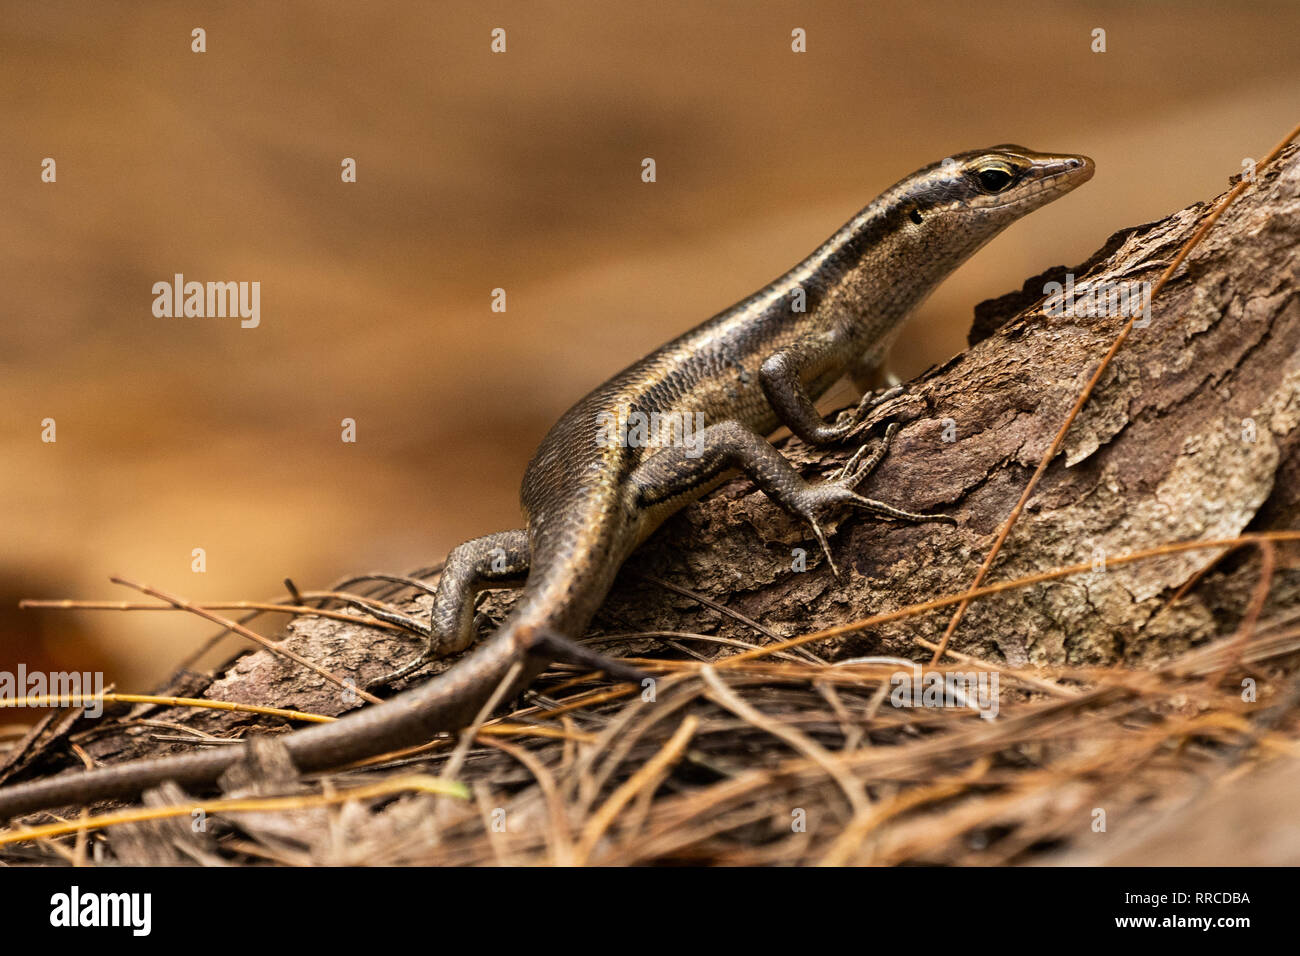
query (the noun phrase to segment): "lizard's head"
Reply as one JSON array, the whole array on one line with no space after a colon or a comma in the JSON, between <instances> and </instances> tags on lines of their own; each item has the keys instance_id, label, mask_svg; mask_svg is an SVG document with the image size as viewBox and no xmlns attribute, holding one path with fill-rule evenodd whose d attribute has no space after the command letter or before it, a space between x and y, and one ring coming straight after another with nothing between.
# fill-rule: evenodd
<instances>
[{"instance_id":1,"label":"lizard's head","mask_svg":"<svg viewBox=\"0 0 1300 956\"><path fill-rule=\"evenodd\" d=\"M981 245L1017 219L1065 194L1092 177L1095 169L1092 159L1081 155L1038 153L1016 145L1005 145L958 154L919 171L896 187L895 203L900 219L910 223L927 241L941 243L947 238L958 239L957 232Z\"/></svg>"}]
</instances>

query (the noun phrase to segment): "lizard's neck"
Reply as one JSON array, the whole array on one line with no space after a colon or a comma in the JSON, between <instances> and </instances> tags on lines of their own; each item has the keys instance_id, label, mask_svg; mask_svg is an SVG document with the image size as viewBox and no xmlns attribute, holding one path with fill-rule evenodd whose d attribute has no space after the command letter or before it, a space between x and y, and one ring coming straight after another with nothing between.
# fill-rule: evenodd
<instances>
[{"instance_id":1,"label":"lizard's neck","mask_svg":"<svg viewBox=\"0 0 1300 956\"><path fill-rule=\"evenodd\" d=\"M941 257L917 255L918 237L906 228L908 211L892 189L862 210L807 257L744 304L758 305L764 325L783 326L788 335L791 325L808 334L840 333L864 350L892 338L905 317L951 271L953 264ZM761 295L763 302L752 302Z\"/></svg>"}]
</instances>

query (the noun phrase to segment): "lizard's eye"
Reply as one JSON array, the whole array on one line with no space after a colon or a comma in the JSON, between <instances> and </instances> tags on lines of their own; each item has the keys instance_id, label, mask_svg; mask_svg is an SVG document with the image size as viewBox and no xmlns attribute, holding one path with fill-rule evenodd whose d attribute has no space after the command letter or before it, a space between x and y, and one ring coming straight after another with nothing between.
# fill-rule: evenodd
<instances>
[{"instance_id":1,"label":"lizard's eye","mask_svg":"<svg viewBox=\"0 0 1300 956\"><path fill-rule=\"evenodd\" d=\"M1015 180L1012 172L1004 166L999 165L986 167L978 171L976 175L982 188L990 192L999 192L1008 187Z\"/></svg>"}]
</instances>

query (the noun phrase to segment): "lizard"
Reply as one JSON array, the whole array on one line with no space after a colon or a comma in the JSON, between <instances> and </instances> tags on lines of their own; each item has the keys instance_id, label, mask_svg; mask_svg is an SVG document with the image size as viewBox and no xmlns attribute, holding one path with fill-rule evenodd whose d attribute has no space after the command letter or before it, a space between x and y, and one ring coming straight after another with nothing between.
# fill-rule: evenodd
<instances>
[{"instance_id":1,"label":"lizard","mask_svg":"<svg viewBox=\"0 0 1300 956\"><path fill-rule=\"evenodd\" d=\"M466 541L450 552L440 575L423 654L392 676L409 673L430 659L464 650L476 641L475 598L484 589L522 586L521 595L494 634L452 667L422 684L328 724L299 729L280 738L300 773L320 772L426 741L438 733L463 729L488 705L512 699L556 660L594 665L614 679L643 676L628 664L603 658L575 643L603 602L622 563L667 517L741 472L774 502L808 524L835 575L840 576L819 519L835 509L856 508L895 521L954 520L948 515L917 515L862 496L854 489L888 450L894 422L868 458L861 447L835 477L810 484L765 437L782 425L813 446L842 442L853 436L885 395L867 392L859 404L828 421L813 404L843 375L878 365L907 316L950 273L1007 226L1092 178L1095 166L1087 156L1035 152L1013 144L961 153L922 168L884 192L787 273L615 375L568 410L546 434L525 472L520 495L527 526ZM141 760L0 788L0 820L46 807L133 798L168 780L187 787L208 787L244 756L244 745ZM656 435L621 426L637 417L704 424L685 441L674 428Z\"/></svg>"}]
</instances>

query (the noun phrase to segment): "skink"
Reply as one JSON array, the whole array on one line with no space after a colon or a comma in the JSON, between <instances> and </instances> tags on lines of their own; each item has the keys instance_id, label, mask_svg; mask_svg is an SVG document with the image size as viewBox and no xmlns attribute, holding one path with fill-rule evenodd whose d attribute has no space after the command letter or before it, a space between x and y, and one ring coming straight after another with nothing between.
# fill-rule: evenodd
<instances>
[{"instance_id":1,"label":"skink","mask_svg":"<svg viewBox=\"0 0 1300 956\"><path fill-rule=\"evenodd\" d=\"M557 658L596 664L615 676L628 676L628 669L587 652L571 640L587 628L627 556L668 517L739 470L782 507L806 521L833 569L835 564L818 519L832 508L857 508L901 521L944 517L913 514L858 495L854 489L884 452L886 442L864 460L860 451L836 480L809 484L763 436L783 424L805 441L821 445L847 439L873 404L873 396L828 422L813 404L846 371L878 362L908 314L954 269L1009 224L1091 179L1094 164L1085 156L1041 153L1005 145L956 155L906 177L862 210L803 261L767 286L625 369L573 406L549 431L524 474L521 497L527 527L470 540L451 551L439 581L426 652L419 661L462 650L475 640L474 599L482 589L523 583L521 597L495 634L465 659L427 683L332 723L294 731L282 739L296 766L309 774L426 741L436 733L464 728L499 688L508 701ZM242 757L243 746L146 760L0 788L0 820L40 808L135 796L169 779L188 787L208 786Z\"/></svg>"}]
</instances>

